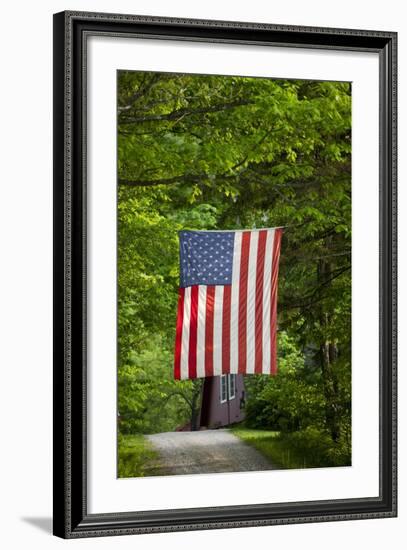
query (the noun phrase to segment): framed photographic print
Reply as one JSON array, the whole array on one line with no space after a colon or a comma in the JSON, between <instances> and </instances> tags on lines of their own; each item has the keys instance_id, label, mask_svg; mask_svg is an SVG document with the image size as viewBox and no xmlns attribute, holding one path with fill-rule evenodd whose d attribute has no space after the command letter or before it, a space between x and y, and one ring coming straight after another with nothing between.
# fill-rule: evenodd
<instances>
[{"instance_id":1,"label":"framed photographic print","mask_svg":"<svg viewBox=\"0 0 407 550\"><path fill-rule=\"evenodd\" d=\"M54 534L65 538L385 517L396 516L396 34L392 32L302 27L63 11L54 17Z\"/></svg>"}]
</instances>

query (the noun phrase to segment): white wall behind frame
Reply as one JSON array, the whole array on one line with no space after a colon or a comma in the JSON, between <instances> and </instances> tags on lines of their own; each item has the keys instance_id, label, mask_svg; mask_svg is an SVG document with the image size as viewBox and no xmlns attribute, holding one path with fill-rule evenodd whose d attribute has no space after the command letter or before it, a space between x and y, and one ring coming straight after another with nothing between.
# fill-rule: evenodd
<instances>
[{"instance_id":1,"label":"white wall behind frame","mask_svg":"<svg viewBox=\"0 0 407 550\"><path fill-rule=\"evenodd\" d=\"M332 3L321 0L274 2L234 0L233 4L216 0L189 3L185 0L96 0L44 0L40 3L17 0L2 5L2 77L0 109L3 156L0 165L2 188L0 208L2 266L0 273L1 332L0 361L1 367L0 401L2 425L2 444L0 476L1 491L2 545L11 550L35 546L45 550L68 546L74 548L133 548L137 546L146 550L165 547L172 550L203 549L225 545L240 549L264 545L289 549L302 548L342 550L360 543L372 550L401 547L400 541L405 537L406 505L406 476L403 467L400 472L400 518L391 519L168 534L149 536L63 541L50 536L48 529L51 512L51 438L52 322L51 317L52 207L51 186L52 168L51 123L52 13L66 8L83 10L176 16L399 31L400 76L400 153L407 147L406 71L407 39L404 4L401 0L358 2L350 0ZM407 463L406 432L407 400L401 397L399 406L400 424L400 465ZM400 284L400 342L406 338L406 285ZM407 386L403 365L407 364L406 346L400 345L400 397L406 394ZM400 283L407 280L406 247L399 246ZM400 154L400 183L407 180L407 160ZM399 194L401 213L407 208L406 186L400 185ZM399 233L402 244L406 235L407 217L401 215Z\"/></svg>"}]
</instances>

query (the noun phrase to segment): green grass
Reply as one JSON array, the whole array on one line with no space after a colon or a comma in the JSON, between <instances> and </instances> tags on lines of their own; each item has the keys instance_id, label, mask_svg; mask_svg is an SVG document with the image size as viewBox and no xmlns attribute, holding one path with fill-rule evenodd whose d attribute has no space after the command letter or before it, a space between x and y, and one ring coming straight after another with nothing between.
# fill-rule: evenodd
<instances>
[{"instance_id":1,"label":"green grass","mask_svg":"<svg viewBox=\"0 0 407 550\"><path fill-rule=\"evenodd\" d=\"M156 475L160 475L160 470L157 452L153 448L150 442L142 434L124 435L120 434L118 440L118 478L137 477L142 477Z\"/></svg>"},{"instance_id":2,"label":"green grass","mask_svg":"<svg viewBox=\"0 0 407 550\"><path fill-rule=\"evenodd\" d=\"M291 468L299 469L303 468L314 467L349 466L351 462L350 456L340 448L335 447L328 435L315 429L308 429L300 432L284 433L265 430L251 429L240 426L232 427L232 432L242 440L256 449L267 458L278 468L286 469Z\"/></svg>"}]
</instances>

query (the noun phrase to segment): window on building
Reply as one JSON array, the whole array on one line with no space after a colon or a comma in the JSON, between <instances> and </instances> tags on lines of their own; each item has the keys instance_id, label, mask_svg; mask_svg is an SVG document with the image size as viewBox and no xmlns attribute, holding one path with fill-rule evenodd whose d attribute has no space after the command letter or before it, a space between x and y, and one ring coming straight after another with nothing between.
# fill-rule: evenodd
<instances>
[{"instance_id":1,"label":"window on building","mask_svg":"<svg viewBox=\"0 0 407 550\"><path fill-rule=\"evenodd\" d=\"M221 375L220 380L220 402L223 403L236 397L236 374L229 374L227 375Z\"/></svg>"},{"instance_id":2,"label":"window on building","mask_svg":"<svg viewBox=\"0 0 407 550\"><path fill-rule=\"evenodd\" d=\"M220 380L220 402L223 403L227 401L227 375L221 375Z\"/></svg>"},{"instance_id":3,"label":"window on building","mask_svg":"<svg viewBox=\"0 0 407 550\"><path fill-rule=\"evenodd\" d=\"M234 399L236 395L236 374L230 374L229 376L228 374L229 380L228 379L229 392L229 400L232 399Z\"/></svg>"}]
</instances>

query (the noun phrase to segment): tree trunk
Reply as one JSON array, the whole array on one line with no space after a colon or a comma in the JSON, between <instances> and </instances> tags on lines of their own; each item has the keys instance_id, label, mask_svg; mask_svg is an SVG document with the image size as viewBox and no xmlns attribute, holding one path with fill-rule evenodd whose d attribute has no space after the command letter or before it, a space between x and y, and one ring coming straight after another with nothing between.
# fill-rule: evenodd
<instances>
[{"instance_id":1,"label":"tree trunk","mask_svg":"<svg viewBox=\"0 0 407 550\"><path fill-rule=\"evenodd\" d=\"M202 391L203 385L201 379L197 380L194 380L194 390L191 401L191 431L195 431L199 430L199 418L201 398Z\"/></svg>"},{"instance_id":2,"label":"tree trunk","mask_svg":"<svg viewBox=\"0 0 407 550\"><path fill-rule=\"evenodd\" d=\"M324 391L325 401L325 414L326 424L330 432L333 441L338 443L340 436L340 424L338 406L338 382L333 367L333 365L337 358L338 350L336 344L329 335L330 331L330 315L321 308L320 315L320 320L321 328L325 336L324 340L320 345L320 360ZM331 278L331 266L327 260L321 259L318 266L318 273L319 283L323 283ZM329 249L329 244L328 238L326 244Z\"/></svg>"},{"instance_id":3,"label":"tree trunk","mask_svg":"<svg viewBox=\"0 0 407 550\"><path fill-rule=\"evenodd\" d=\"M326 341L326 342L322 344L320 350L322 374L325 399L325 411L326 423L330 432L333 441L338 443L340 436L340 426L337 403L338 391L338 385L336 377L333 371L333 359L337 354L337 349L334 343Z\"/></svg>"}]
</instances>

